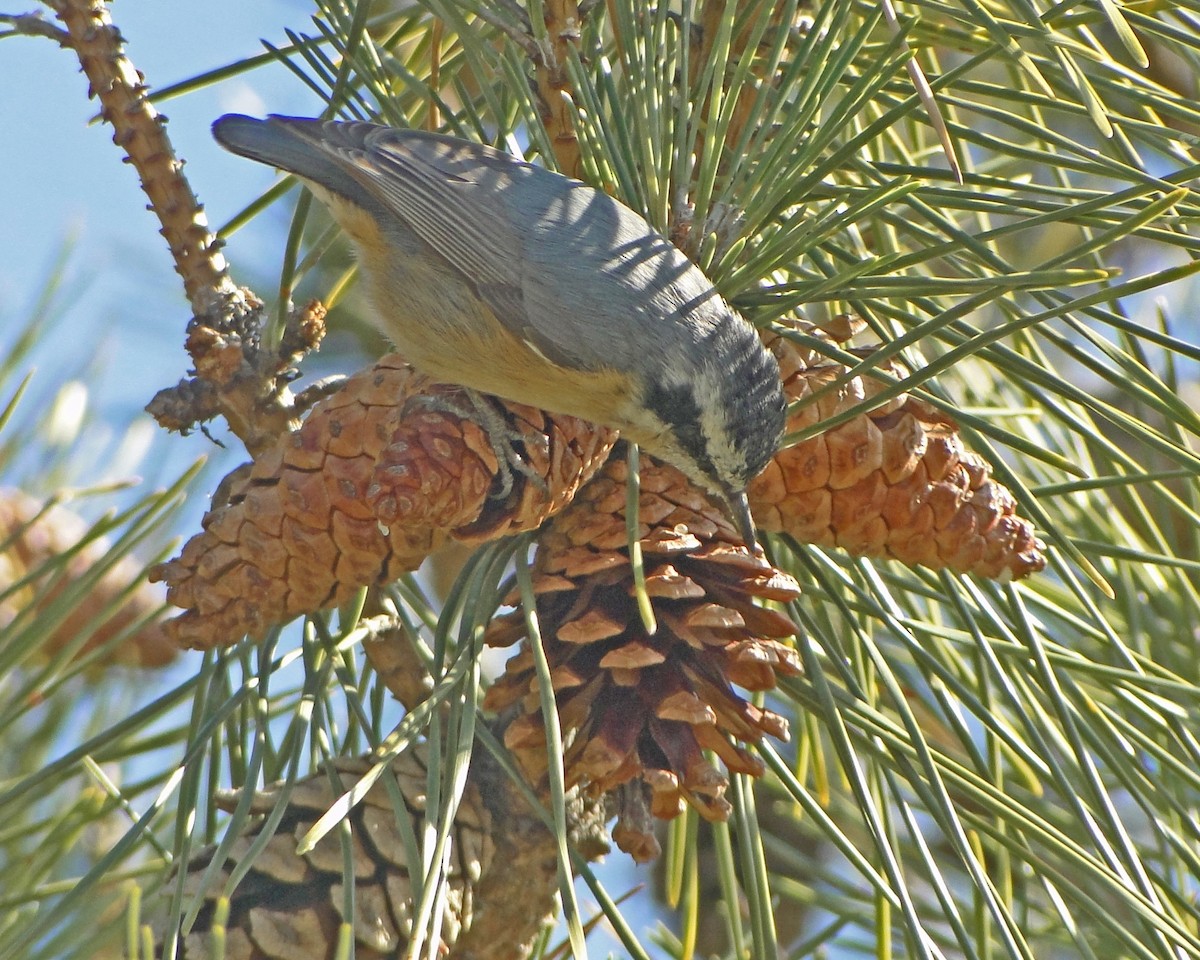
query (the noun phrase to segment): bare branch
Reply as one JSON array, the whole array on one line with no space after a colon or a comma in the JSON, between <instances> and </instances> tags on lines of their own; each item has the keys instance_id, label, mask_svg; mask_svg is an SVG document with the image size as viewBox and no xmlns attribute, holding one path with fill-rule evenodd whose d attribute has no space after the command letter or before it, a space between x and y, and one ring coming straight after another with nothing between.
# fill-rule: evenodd
<instances>
[{"instance_id":1,"label":"bare branch","mask_svg":"<svg viewBox=\"0 0 1200 960\"><path fill-rule=\"evenodd\" d=\"M572 113L573 97L567 66L572 46L578 47L581 17L577 0L549 0L544 5L544 9L549 48L534 58L536 82L544 108L542 119L554 151L561 173L578 178L581 173L580 151Z\"/></svg>"},{"instance_id":2,"label":"bare branch","mask_svg":"<svg viewBox=\"0 0 1200 960\"><path fill-rule=\"evenodd\" d=\"M26 14L0 14L0 23L6 23L12 25L14 33L31 36L39 36L54 40L62 46L71 47L71 40L69 34L43 19L41 13L36 11Z\"/></svg>"},{"instance_id":3,"label":"bare branch","mask_svg":"<svg viewBox=\"0 0 1200 960\"><path fill-rule=\"evenodd\" d=\"M293 363L318 344L324 332L323 311L310 306L294 314L282 354L262 348L263 303L249 291L235 286L220 250L221 241L210 232L202 208L188 182L165 129L165 120L148 100L144 78L125 54L124 42L103 0L45 0L65 27L64 32L33 15L7 18L22 32L50 37L74 51L89 82L89 95L101 101L100 117L114 127L113 139L138 172L151 209L158 218L194 315L187 328L186 346L194 364L195 377L159 392L146 408L164 428L187 432L220 413L253 456L280 433L295 427L298 415L287 387Z\"/></svg>"}]
</instances>

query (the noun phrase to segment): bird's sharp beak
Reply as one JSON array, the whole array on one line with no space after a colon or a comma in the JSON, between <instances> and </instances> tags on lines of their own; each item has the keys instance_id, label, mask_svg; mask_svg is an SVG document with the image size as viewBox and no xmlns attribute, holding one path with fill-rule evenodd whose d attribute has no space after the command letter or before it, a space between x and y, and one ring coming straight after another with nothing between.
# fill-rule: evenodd
<instances>
[{"instance_id":1,"label":"bird's sharp beak","mask_svg":"<svg viewBox=\"0 0 1200 960\"><path fill-rule=\"evenodd\" d=\"M745 544L752 554L758 552L754 521L751 515L747 497L744 491L735 492L731 490L725 490L725 496L731 517L737 526Z\"/></svg>"}]
</instances>

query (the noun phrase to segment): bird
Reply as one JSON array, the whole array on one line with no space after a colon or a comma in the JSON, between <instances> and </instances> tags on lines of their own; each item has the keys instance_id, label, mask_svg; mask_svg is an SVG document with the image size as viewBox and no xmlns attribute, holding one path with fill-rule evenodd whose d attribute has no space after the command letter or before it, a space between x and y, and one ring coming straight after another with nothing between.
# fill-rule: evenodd
<instances>
[{"instance_id":1,"label":"bird","mask_svg":"<svg viewBox=\"0 0 1200 960\"><path fill-rule=\"evenodd\" d=\"M233 153L280 169L296 176L328 210L355 247L376 324L412 366L432 379L617 429L622 437L676 468L723 502L752 553L758 549L745 489L778 449L787 416L778 363L749 322L726 302L703 272L642 216L602 191L492 147L436 133L355 121L226 114L211 127L216 142Z\"/></svg>"}]
</instances>

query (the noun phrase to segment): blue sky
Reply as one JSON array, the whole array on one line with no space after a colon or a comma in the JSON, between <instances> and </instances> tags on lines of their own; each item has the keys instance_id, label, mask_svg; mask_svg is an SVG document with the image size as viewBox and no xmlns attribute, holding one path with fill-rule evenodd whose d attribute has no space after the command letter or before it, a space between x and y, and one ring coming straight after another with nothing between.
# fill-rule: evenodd
<instances>
[{"instance_id":1,"label":"blue sky","mask_svg":"<svg viewBox=\"0 0 1200 960\"><path fill-rule=\"evenodd\" d=\"M71 470L62 482L77 486L142 476L150 487L165 484L201 455L222 472L245 457L235 441L224 452L199 434L182 440L153 426L141 409L159 389L174 384L188 369L182 343L189 310L166 247L133 171L113 144L111 128L94 122L98 103L86 98L86 82L72 53L41 37L8 37L0 42L0 128L9 133L0 163L0 353L24 323L66 241L73 243L60 319L32 358L36 371L30 397L18 412L30 416L71 379L98 419L86 441L63 445ZM304 30L313 7L307 0L172 0L166 3L132 0L112 8L130 56L153 90L263 51L259 38L286 45L285 27ZM272 66L160 104L173 142L214 229L274 181L274 171L227 154L210 139L209 124L225 111L313 114L322 107L315 95L282 67ZM239 232L227 250L237 280L272 275L280 261L280 212ZM108 448L132 421L142 439L121 457ZM195 497L180 520L182 530L196 527L206 503ZM10 471L6 483L21 482L20 472Z\"/></svg>"},{"instance_id":2,"label":"blue sky","mask_svg":"<svg viewBox=\"0 0 1200 960\"><path fill-rule=\"evenodd\" d=\"M65 363L100 351L122 375L98 379L96 400L107 409L135 411L160 387L181 376L187 359L180 348L187 309L166 248L130 165L123 164L108 127L90 123L98 107L85 97L86 83L72 54L45 39L17 37L0 42L0 128L9 133L0 160L0 316L7 325L24 316L66 238L76 239L70 272L80 294L55 338L53 363ZM304 27L310 6L300 0L175 0L116 4L114 12L134 63L155 89L262 50L258 37L284 44L283 26ZM271 170L230 157L213 143L208 131L214 117L231 110L311 113L319 108L315 96L281 68L271 68L163 104L171 137L213 226L220 224L274 179ZM248 231L230 255L264 270L279 254L257 243L270 231ZM133 355L136 363L117 363Z\"/></svg>"}]
</instances>

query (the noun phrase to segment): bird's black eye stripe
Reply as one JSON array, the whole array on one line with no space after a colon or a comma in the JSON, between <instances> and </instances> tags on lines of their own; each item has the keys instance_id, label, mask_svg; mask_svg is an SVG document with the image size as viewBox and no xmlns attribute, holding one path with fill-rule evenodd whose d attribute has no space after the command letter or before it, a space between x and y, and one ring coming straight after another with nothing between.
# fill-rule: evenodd
<instances>
[{"instance_id":1,"label":"bird's black eye stripe","mask_svg":"<svg viewBox=\"0 0 1200 960\"><path fill-rule=\"evenodd\" d=\"M660 382L652 382L644 400L646 406L671 428L672 433L682 448L706 476L715 477L717 472L707 450L707 443L700 427L701 410L695 398L694 390L690 384L666 384Z\"/></svg>"},{"instance_id":2,"label":"bird's black eye stripe","mask_svg":"<svg viewBox=\"0 0 1200 960\"><path fill-rule=\"evenodd\" d=\"M746 343L734 363L729 380L731 388L727 395L727 417L732 426L732 440L742 454L748 471L744 482L756 476L776 452L786 422L786 400L783 393L778 366L771 354L760 346L756 334L750 333L752 339Z\"/></svg>"}]
</instances>

